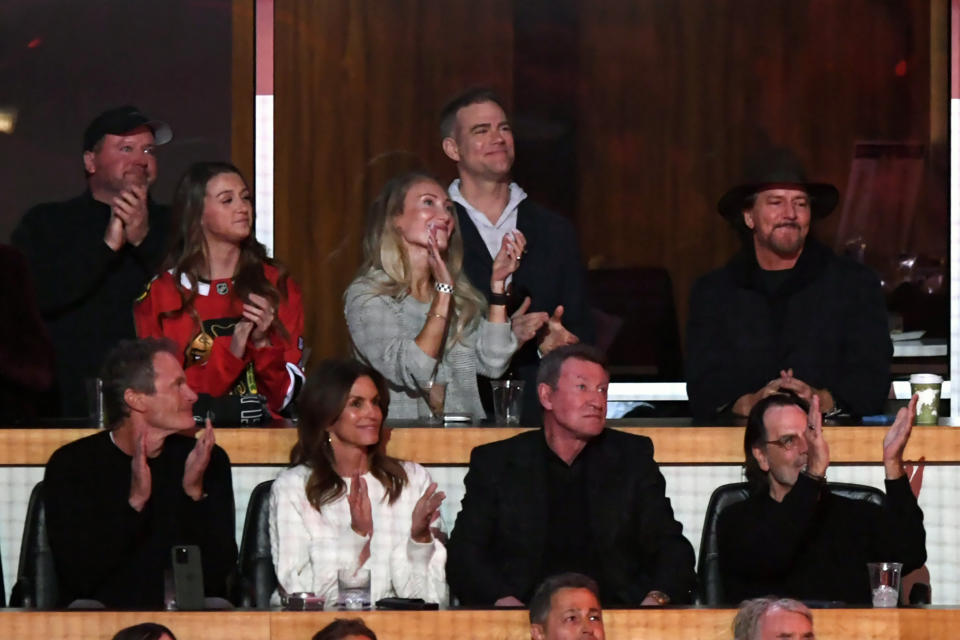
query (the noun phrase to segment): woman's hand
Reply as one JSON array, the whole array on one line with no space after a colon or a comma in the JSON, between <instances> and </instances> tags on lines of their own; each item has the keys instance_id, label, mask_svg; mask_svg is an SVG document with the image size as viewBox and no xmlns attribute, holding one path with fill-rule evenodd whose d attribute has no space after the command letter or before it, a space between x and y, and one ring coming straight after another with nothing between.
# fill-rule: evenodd
<instances>
[{"instance_id":1,"label":"woman's hand","mask_svg":"<svg viewBox=\"0 0 960 640\"><path fill-rule=\"evenodd\" d=\"M373 527L371 506L365 480L358 473L352 477L350 490L348 494L348 501L351 517L351 528L359 535L366 537L373 533Z\"/></svg>"},{"instance_id":2,"label":"woman's hand","mask_svg":"<svg viewBox=\"0 0 960 640\"><path fill-rule=\"evenodd\" d=\"M247 342L254 327L252 322L246 319L242 319L235 324L229 349L232 354L239 359L243 359Z\"/></svg>"},{"instance_id":3,"label":"woman's hand","mask_svg":"<svg viewBox=\"0 0 960 640\"><path fill-rule=\"evenodd\" d=\"M510 274L514 273L519 266L526 244L526 240L523 234L517 229L506 234L502 241L500 249L493 261L491 277L491 290L498 293L503 293L502 284Z\"/></svg>"},{"instance_id":4,"label":"woman's hand","mask_svg":"<svg viewBox=\"0 0 960 640\"><path fill-rule=\"evenodd\" d=\"M427 543L433 539L430 530L430 525L440 517L439 507L445 497L443 491L436 491L438 483L432 482L427 488L414 507L412 514L411 537L415 542Z\"/></svg>"},{"instance_id":5,"label":"woman's hand","mask_svg":"<svg viewBox=\"0 0 960 640\"><path fill-rule=\"evenodd\" d=\"M545 312L535 312L527 313L531 303L531 299L528 295L517 310L511 317L511 328L521 346L526 342L533 338L537 333L547 322L550 316Z\"/></svg>"},{"instance_id":6,"label":"woman's hand","mask_svg":"<svg viewBox=\"0 0 960 640\"><path fill-rule=\"evenodd\" d=\"M435 282L454 286L453 279L449 272L444 258L439 249L436 238L436 227L430 227L428 230L428 264Z\"/></svg>"},{"instance_id":7,"label":"woman's hand","mask_svg":"<svg viewBox=\"0 0 960 640\"><path fill-rule=\"evenodd\" d=\"M254 347L259 349L270 345L268 334L276 317L276 311L268 299L262 296L251 293L248 300L243 306L242 317L253 324L251 335Z\"/></svg>"}]
</instances>

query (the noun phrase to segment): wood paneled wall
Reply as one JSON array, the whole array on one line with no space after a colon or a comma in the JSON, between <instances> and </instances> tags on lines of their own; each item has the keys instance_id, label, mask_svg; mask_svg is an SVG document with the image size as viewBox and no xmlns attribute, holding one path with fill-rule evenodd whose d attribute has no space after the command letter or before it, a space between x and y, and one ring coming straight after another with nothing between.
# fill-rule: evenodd
<instances>
[{"instance_id":1,"label":"wood paneled wall","mask_svg":"<svg viewBox=\"0 0 960 640\"><path fill-rule=\"evenodd\" d=\"M255 89L255 57L254 0L234 0L231 6L231 28L232 32L231 79L232 110L231 117L231 161L252 183L255 178L254 167L254 137L255 125L254 121Z\"/></svg>"},{"instance_id":2,"label":"wood paneled wall","mask_svg":"<svg viewBox=\"0 0 960 640\"><path fill-rule=\"evenodd\" d=\"M518 148L516 174L527 192L575 219L586 259L596 266L665 265L672 273L681 321L686 317L686 295L694 278L725 261L738 242L714 209L718 197L738 178L745 157L762 144L793 146L808 163L811 177L832 181L844 190L855 140L930 140L930 3L925 0L604 0L448 0L436 3L411 0L277 0L275 16L276 255L287 262L306 293L308 338L316 356L347 354L349 346L342 310L342 293L359 266L362 223L366 203L393 172L423 163L446 181L454 169L438 148L437 113L446 99L464 87L480 83L495 86L514 109ZM834 221L826 220L818 232L829 240Z\"/></svg>"},{"instance_id":3,"label":"wood paneled wall","mask_svg":"<svg viewBox=\"0 0 960 640\"><path fill-rule=\"evenodd\" d=\"M306 331L315 357L348 354L349 344L343 314L342 294L360 266L362 226L366 204L395 171L424 166L449 178L454 172L440 149L437 116L444 101L467 84L490 84L509 88L512 84L513 35L511 2L507 0L432 3L413 0L279 0L275 6L275 250L303 286L306 309Z\"/></svg>"}]
</instances>

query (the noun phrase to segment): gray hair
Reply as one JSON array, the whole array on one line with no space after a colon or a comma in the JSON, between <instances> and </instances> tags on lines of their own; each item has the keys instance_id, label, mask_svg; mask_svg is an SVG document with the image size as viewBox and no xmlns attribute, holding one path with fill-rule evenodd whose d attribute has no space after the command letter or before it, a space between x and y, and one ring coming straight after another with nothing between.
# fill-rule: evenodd
<instances>
[{"instance_id":1,"label":"gray hair","mask_svg":"<svg viewBox=\"0 0 960 640\"><path fill-rule=\"evenodd\" d=\"M762 622L765 615L772 610L778 609L800 614L807 618L813 624L813 618L810 609L802 603L793 599L770 596L742 601L733 623L734 640L760 640L762 628Z\"/></svg>"}]
</instances>

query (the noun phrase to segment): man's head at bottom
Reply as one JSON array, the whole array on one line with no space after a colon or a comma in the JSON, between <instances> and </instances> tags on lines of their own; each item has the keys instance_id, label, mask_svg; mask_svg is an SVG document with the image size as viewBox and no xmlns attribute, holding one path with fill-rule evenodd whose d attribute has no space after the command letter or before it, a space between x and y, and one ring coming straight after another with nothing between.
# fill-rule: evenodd
<instances>
[{"instance_id":1,"label":"man's head at bottom","mask_svg":"<svg viewBox=\"0 0 960 640\"><path fill-rule=\"evenodd\" d=\"M593 579L579 573L564 573L547 578L537 588L530 603L531 640L565 640L577 638L594 638L598 640L605 640L598 586Z\"/></svg>"},{"instance_id":2,"label":"man's head at bottom","mask_svg":"<svg viewBox=\"0 0 960 640\"><path fill-rule=\"evenodd\" d=\"M740 606L734 622L734 640L814 640L812 612L799 601L785 598L766 597L744 601Z\"/></svg>"}]
</instances>

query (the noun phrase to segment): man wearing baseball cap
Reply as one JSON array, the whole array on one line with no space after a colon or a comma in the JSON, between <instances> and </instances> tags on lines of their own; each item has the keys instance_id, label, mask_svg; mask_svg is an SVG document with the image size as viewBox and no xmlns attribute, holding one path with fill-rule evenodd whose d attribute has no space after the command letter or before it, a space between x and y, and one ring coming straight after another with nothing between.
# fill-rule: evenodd
<instances>
[{"instance_id":1,"label":"man wearing baseball cap","mask_svg":"<svg viewBox=\"0 0 960 640\"><path fill-rule=\"evenodd\" d=\"M808 235L812 220L827 216L839 201L839 192L833 185L808 181L796 156L786 149L775 149L754 158L745 178L719 200L718 211L740 231L744 240L743 248L724 266L698 279L691 291L686 364L687 390L693 417L706 421L727 413L745 417L759 400L778 391L790 391L809 403L816 394L821 410L828 414L847 413L860 416L881 412L889 390L891 347L884 299L877 275L863 265L837 255Z\"/></svg>"},{"instance_id":2,"label":"man wearing baseball cap","mask_svg":"<svg viewBox=\"0 0 960 640\"><path fill-rule=\"evenodd\" d=\"M169 209L152 201L148 192L157 175L155 148L172 140L170 125L153 119L130 105L111 109L98 115L84 131L82 160L87 180L87 191L66 202L39 204L28 211L13 232L12 241L28 259L36 285L38 301L54 344L57 360L56 372L60 406L49 413L69 417L88 416L86 381L96 377L104 354L121 339L135 337L131 304L158 268L163 257L169 223Z\"/></svg>"}]
</instances>

